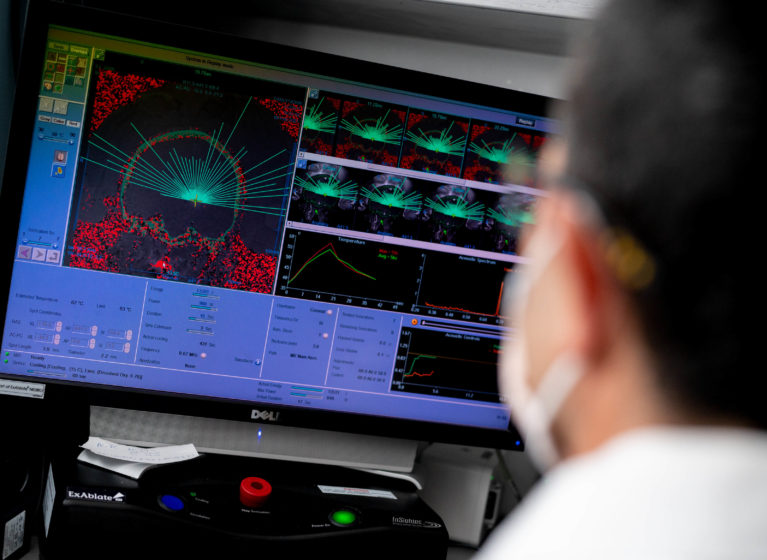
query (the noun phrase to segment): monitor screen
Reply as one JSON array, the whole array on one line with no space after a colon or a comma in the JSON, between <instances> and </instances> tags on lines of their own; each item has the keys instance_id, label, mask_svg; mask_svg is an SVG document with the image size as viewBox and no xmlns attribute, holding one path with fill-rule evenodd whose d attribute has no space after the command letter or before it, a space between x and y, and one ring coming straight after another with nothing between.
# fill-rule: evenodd
<instances>
[{"instance_id":1,"label":"monitor screen","mask_svg":"<svg viewBox=\"0 0 767 560\"><path fill-rule=\"evenodd\" d=\"M535 156L556 124L544 117L545 98L328 55L177 28L164 23L115 18L80 8L51 5L28 32L2 195L3 221L13 229L4 237L2 392L86 391L98 402L120 395L139 407L187 406L203 415L217 411L236 418L471 443L486 442L515 449L522 446L498 391L495 371L502 338L510 329L499 305L513 269L524 261L517 253L517 238L541 192L534 187Z\"/></svg>"}]
</instances>

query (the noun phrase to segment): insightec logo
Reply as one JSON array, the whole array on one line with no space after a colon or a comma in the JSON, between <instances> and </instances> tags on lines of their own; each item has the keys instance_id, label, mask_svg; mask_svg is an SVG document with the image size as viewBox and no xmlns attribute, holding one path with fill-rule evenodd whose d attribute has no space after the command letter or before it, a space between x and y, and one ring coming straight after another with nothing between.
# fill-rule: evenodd
<instances>
[{"instance_id":1,"label":"insightec logo","mask_svg":"<svg viewBox=\"0 0 767 560\"><path fill-rule=\"evenodd\" d=\"M110 502L124 502L125 495L118 491L113 494L94 491L82 490L67 488L67 497L71 499L85 500L87 501Z\"/></svg>"},{"instance_id":2,"label":"insightec logo","mask_svg":"<svg viewBox=\"0 0 767 560\"><path fill-rule=\"evenodd\" d=\"M392 516L392 524L396 526L405 527L421 528L434 529L442 527L442 525L436 522L425 520L404 517L402 516Z\"/></svg>"}]
</instances>

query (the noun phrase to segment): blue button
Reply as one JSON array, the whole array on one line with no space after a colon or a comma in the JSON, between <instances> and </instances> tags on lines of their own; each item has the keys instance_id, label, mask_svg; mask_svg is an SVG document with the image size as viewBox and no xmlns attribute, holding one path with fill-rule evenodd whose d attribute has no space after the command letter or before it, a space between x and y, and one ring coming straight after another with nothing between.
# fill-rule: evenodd
<instances>
[{"instance_id":1,"label":"blue button","mask_svg":"<svg viewBox=\"0 0 767 560\"><path fill-rule=\"evenodd\" d=\"M185 504L181 499L176 496L167 494L160 497L160 501L163 506L168 509L172 511L179 511L185 508Z\"/></svg>"}]
</instances>

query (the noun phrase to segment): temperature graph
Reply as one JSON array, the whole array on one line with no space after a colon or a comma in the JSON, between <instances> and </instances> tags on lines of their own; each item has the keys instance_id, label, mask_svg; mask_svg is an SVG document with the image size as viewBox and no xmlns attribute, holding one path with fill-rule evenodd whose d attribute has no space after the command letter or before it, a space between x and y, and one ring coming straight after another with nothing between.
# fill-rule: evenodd
<instances>
[{"instance_id":1,"label":"temperature graph","mask_svg":"<svg viewBox=\"0 0 767 560\"><path fill-rule=\"evenodd\" d=\"M288 233L284 244L278 292L287 296L390 310L400 310L411 301L422 258L421 252L409 247L389 245L361 239L296 230Z\"/></svg>"},{"instance_id":2,"label":"temperature graph","mask_svg":"<svg viewBox=\"0 0 767 560\"><path fill-rule=\"evenodd\" d=\"M399 347L391 389L397 391L493 402L499 402L499 394L496 376L497 362L501 350L500 339L475 335L410 328L401 330Z\"/></svg>"},{"instance_id":3,"label":"temperature graph","mask_svg":"<svg viewBox=\"0 0 767 560\"><path fill-rule=\"evenodd\" d=\"M314 254L309 260L304 263L292 277L288 279L288 285L295 281L305 269L318 259L329 254L339 263L345 268L365 278L376 281L376 278L366 273L359 270L349 263L339 257L332 242L329 242Z\"/></svg>"}]
</instances>

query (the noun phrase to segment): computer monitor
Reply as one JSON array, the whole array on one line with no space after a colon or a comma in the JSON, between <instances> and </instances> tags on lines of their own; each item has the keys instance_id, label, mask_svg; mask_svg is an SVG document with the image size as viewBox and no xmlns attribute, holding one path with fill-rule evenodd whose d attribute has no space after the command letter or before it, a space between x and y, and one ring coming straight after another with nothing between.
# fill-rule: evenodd
<instances>
[{"instance_id":1,"label":"computer monitor","mask_svg":"<svg viewBox=\"0 0 767 560\"><path fill-rule=\"evenodd\" d=\"M547 98L361 61L68 5L33 3L22 57L0 207L7 234L3 236L1 392L217 418L516 449L524 447L496 386L496 361L510 328L499 304L515 268L525 260L517 254L517 239L541 193L534 185L535 155L557 124L546 117Z\"/></svg>"}]
</instances>

